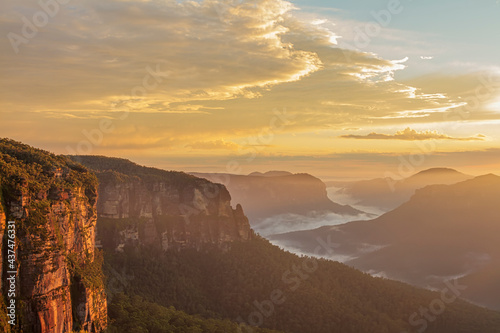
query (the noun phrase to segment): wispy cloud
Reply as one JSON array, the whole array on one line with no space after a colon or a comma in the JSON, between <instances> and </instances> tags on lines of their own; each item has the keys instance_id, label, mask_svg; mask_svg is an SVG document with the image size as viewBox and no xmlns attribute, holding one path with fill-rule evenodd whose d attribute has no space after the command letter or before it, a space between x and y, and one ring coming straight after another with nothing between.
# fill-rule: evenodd
<instances>
[{"instance_id":1,"label":"wispy cloud","mask_svg":"<svg viewBox=\"0 0 500 333\"><path fill-rule=\"evenodd\" d=\"M297 80L321 68L321 61L314 52L295 48L291 45L283 42L282 37L289 29L284 23L287 14L293 7L290 2L282 1L189 1L120 1L74 0L69 7L62 8L57 16L29 43L20 45L20 53L16 55L6 40L0 60L2 64L10 63L13 75L12 85L16 87L28 81L28 76L33 79L32 85L42 84L48 88L30 92L42 99L68 100L75 99L110 99L129 96L133 87L143 82L143 74L150 65L150 72L165 74L150 79L148 83L156 88L148 94L149 105L156 100L172 102L195 100L220 100L237 97L258 96L250 88L263 88L278 84ZM17 23L12 18L34 9L37 5L30 1L22 0L3 6L0 18L2 36L12 31L21 34L22 20Z\"/></svg>"},{"instance_id":2,"label":"wispy cloud","mask_svg":"<svg viewBox=\"0 0 500 333\"><path fill-rule=\"evenodd\" d=\"M396 59L405 57L383 58L367 50L361 51L342 47L341 31L330 18L304 16L289 2L281 0L241 0L164 1L150 0L72 0L70 5L60 7L60 11L29 43L20 45L19 55L14 53L7 38L0 39L0 69L0 110L1 114L0 133L36 144L47 132L56 133L65 146L79 144L98 124L98 117L113 120L116 129L102 138L101 151L115 146L117 156L121 151L143 153L141 142L153 149L158 156L184 154L187 149L218 153L236 150L236 143L259 135L263 128L268 128L274 116L273 110L286 108L293 119L286 127L272 134L276 141L268 147L271 152L281 152L288 143L280 135L312 133L324 129L360 128L373 130L388 125L404 128L411 123L445 122L456 118L444 116L464 103L459 94L470 80L445 77L438 82L432 78L411 82L399 82L394 72L404 70L408 63ZM22 16L32 17L33 11L40 10L37 2L25 0L3 2L0 14L0 34L6 36L9 32L22 33ZM467 120L498 118L498 113L483 114L476 111ZM145 81L149 88L144 95L132 96L135 86L143 87ZM128 119L120 120L122 109L128 107L130 112ZM304 142L314 139L314 135L304 136ZM434 54L434 49L418 52ZM445 138L461 141L469 138Z\"/></svg>"},{"instance_id":3,"label":"wispy cloud","mask_svg":"<svg viewBox=\"0 0 500 333\"><path fill-rule=\"evenodd\" d=\"M373 132L366 135L355 135L353 134L340 136L341 138L350 139L377 140L404 140L408 141L431 140L445 140L468 141L481 141L485 140L485 136L480 134L472 137L454 137L443 134L436 131L419 131L409 128L404 129L406 130L398 131L394 134L382 134Z\"/></svg>"},{"instance_id":4,"label":"wispy cloud","mask_svg":"<svg viewBox=\"0 0 500 333\"><path fill-rule=\"evenodd\" d=\"M197 150L230 150L232 151L237 150L241 148L241 146L233 142L227 141L220 139L221 140L207 141L201 141L190 144L185 147Z\"/></svg>"},{"instance_id":5,"label":"wispy cloud","mask_svg":"<svg viewBox=\"0 0 500 333\"><path fill-rule=\"evenodd\" d=\"M68 108L77 109L83 104L98 110L111 109L115 102L126 101L132 112L182 112L182 104L198 106L194 110L187 107L185 114L199 110L205 111L204 106L219 107L210 102L237 100L243 107L232 106L244 118L248 113L245 99L264 98L265 103L277 99L290 101L292 105L302 99L305 105L318 106L327 113L336 108L327 106L330 102L359 105L363 108L369 107L371 115L385 116L390 108L429 108L438 102L442 107L450 104L446 98L421 98L418 103L412 100L416 96L407 94L408 86L393 81L393 72L405 68L402 62L383 59L371 53L339 48L332 41L335 33L316 21L304 21L294 14L292 3L281 0L227 1L165 1L73 0L71 6L62 7L56 17L29 43L20 45L19 55L12 52L8 40L4 38L0 58L0 63L6 72L0 79L0 97L3 103L10 103L25 110L39 108L63 111ZM0 32L5 35L10 32L21 33L22 21L17 22L11 18L39 8L32 1L21 0L5 5L0 16ZM145 94L134 94L134 87L145 83L152 88ZM315 91L309 91L310 97L294 96L305 86L315 86ZM359 112L359 107L343 108L348 112ZM283 87L287 96L283 99L279 87Z\"/></svg>"}]
</instances>

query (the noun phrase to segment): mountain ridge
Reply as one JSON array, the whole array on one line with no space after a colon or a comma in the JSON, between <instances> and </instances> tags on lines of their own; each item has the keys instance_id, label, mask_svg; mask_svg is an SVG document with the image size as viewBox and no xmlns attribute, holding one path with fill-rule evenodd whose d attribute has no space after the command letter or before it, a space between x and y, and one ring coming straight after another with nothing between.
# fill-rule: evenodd
<instances>
[{"instance_id":1,"label":"mountain ridge","mask_svg":"<svg viewBox=\"0 0 500 333\"><path fill-rule=\"evenodd\" d=\"M359 205L363 207L375 207L386 212L396 208L400 205L409 200L416 190L432 184L454 184L474 177L460 172L454 169L442 167L423 170L408 177L398 180L389 177L347 182L339 181L326 182L328 186L336 188L336 191L332 193L333 197L340 195L349 197L353 206Z\"/></svg>"},{"instance_id":2,"label":"mountain ridge","mask_svg":"<svg viewBox=\"0 0 500 333\"><path fill-rule=\"evenodd\" d=\"M235 202L241 203L245 208L250 219L251 223L258 223L259 220L277 215L291 213L301 215L305 215L319 213L331 213L354 216L365 213L348 205L341 205L330 200L327 195L326 189L326 185L318 178L306 173L265 177L259 176L251 176L228 174L190 173L194 175L225 184L231 192Z\"/></svg>"},{"instance_id":3,"label":"mountain ridge","mask_svg":"<svg viewBox=\"0 0 500 333\"><path fill-rule=\"evenodd\" d=\"M313 239L319 235L327 235L339 245L335 252L344 255L346 263L364 271L376 274L385 274L389 277L423 287L433 287L442 282L446 276L461 276L462 281L471 280L468 290L464 292L464 297L474 302L496 309L500 309L500 289L492 278L494 276L500 278L500 247L496 238L500 230L499 212L500 176L490 174L481 176L451 185L430 185L416 191L409 201L395 209L373 220L351 222L338 226L323 227L313 230L283 234L270 237L273 241L286 245L292 244L306 253L311 251L309 243L314 244ZM488 286L490 292L486 294L479 292ZM483 284L478 284L479 275L483 277ZM475 282L468 276L475 276ZM408 266L412 261L414 266Z\"/></svg>"}]
</instances>

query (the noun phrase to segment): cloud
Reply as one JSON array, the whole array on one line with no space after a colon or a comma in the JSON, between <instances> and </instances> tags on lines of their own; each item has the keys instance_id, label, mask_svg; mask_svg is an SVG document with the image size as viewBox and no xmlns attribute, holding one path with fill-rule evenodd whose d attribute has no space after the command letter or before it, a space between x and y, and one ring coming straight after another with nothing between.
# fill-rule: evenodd
<instances>
[{"instance_id":1,"label":"cloud","mask_svg":"<svg viewBox=\"0 0 500 333\"><path fill-rule=\"evenodd\" d=\"M303 18L290 2L279 0L213 0L191 1L157 0L73 0L67 5L61 5L58 13L25 44L19 45L19 54L14 53L8 38L0 38L0 69L0 110L1 114L0 131L6 136L42 143L47 133L57 133L58 146L76 146L99 126L99 118L111 119L116 130L103 136L102 143L94 147L102 153L108 147L115 147L117 156L121 151L143 154L141 143L155 150L153 156L182 155L187 147L198 150L236 150L231 141L242 142L260 135L273 124L279 126L271 134L276 141L266 145L271 152L284 151L280 135L308 133L323 129L366 128L390 124L405 126L410 122L445 122L455 118L445 116L464 103L455 92L453 79L442 79L447 85L432 86L432 80L425 80L416 84L395 80L395 72L404 70L406 65L402 60L385 59L373 53L340 47L336 42L341 37L332 20ZM22 34L23 16L29 20L41 9L36 1L19 0L3 2L0 14L0 34ZM275 110L286 109L292 120L283 125L276 120ZM473 113L468 120L498 118L498 114ZM128 117L122 118L123 110L128 110Z\"/></svg>"},{"instance_id":2,"label":"cloud","mask_svg":"<svg viewBox=\"0 0 500 333\"><path fill-rule=\"evenodd\" d=\"M237 150L241 148L241 146L233 142L229 142L224 140L217 140L213 141L202 141L193 143L186 146L186 147L198 150L233 150L231 151Z\"/></svg>"},{"instance_id":3,"label":"cloud","mask_svg":"<svg viewBox=\"0 0 500 333\"><path fill-rule=\"evenodd\" d=\"M61 6L59 13L49 21L46 27L26 44L20 44L17 56L5 38L1 60L2 64L10 63L13 71L24 66L24 72L18 71L11 83L14 97L19 97L22 83L32 79L32 86L39 85L43 86L40 92L32 91L39 101L51 100L65 102L74 98L96 100L126 98L133 94L134 87L139 86L138 92L146 85L155 88L147 89L147 104L139 106L147 107L155 101L175 102L193 100L211 100L259 96L258 90L251 90L297 80L321 68L321 61L314 52L297 49L281 40L288 29L283 23L287 14L293 7L289 2L279 0L229 1L128 1L110 0L105 2L94 0L86 1L76 0L67 6ZM22 0L4 6L0 15L2 36L12 32L21 35L23 22L12 19L37 8L32 2ZM134 100L144 100L143 96L136 96ZM143 79L149 72L150 78Z\"/></svg>"},{"instance_id":4,"label":"cloud","mask_svg":"<svg viewBox=\"0 0 500 333\"><path fill-rule=\"evenodd\" d=\"M378 140L404 140L408 141L431 140L445 140L468 141L483 141L486 136L479 134L473 137L453 137L443 134L441 134L436 131L417 131L408 127L405 130L396 132L394 135L382 134L377 133L373 132L369 134L365 135L352 135L354 134L340 136L341 138L350 139Z\"/></svg>"},{"instance_id":5,"label":"cloud","mask_svg":"<svg viewBox=\"0 0 500 333\"><path fill-rule=\"evenodd\" d=\"M27 43L19 45L19 54L14 53L8 39L2 39L4 52L0 53L0 63L7 71L0 79L0 100L18 109L49 109L53 110L82 109L82 105L94 110L118 111L114 107L118 102L135 112L191 113L196 111L179 112L182 103L198 105L200 110L209 102L260 98L275 99L273 87L287 87L287 100L298 100L291 95L305 84L314 84L318 89L310 97L321 97L320 103L337 102L336 98L352 100L352 96L357 94L358 107L348 108L348 112L357 112L359 108L374 107L373 97L383 95L388 105L378 110L408 104L413 97L405 93L407 87L392 81L394 71L404 69L402 62L382 59L370 53L338 48L331 42L336 33L316 23L326 21L302 21L294 15L292 3L281 0L227 0L183 1L133 0L121 1L75 0L66 6L61 5L59 11L38 34ZM31 19L31 13L41 10L33 1L20 0L5 5L0 16L0 32L4 35L11 33L22 35L23 21L17 18L24 16ZM449 104L446 99L422 98L416 107L430 107L429 103ZM236 112L247 114L245 108L234 107ZM330 113L333 108L323 103L323 110ZM305 104L314 105L308 97ZM303 81L317 72L310 80Z\"/></svg>"}]
</instances>

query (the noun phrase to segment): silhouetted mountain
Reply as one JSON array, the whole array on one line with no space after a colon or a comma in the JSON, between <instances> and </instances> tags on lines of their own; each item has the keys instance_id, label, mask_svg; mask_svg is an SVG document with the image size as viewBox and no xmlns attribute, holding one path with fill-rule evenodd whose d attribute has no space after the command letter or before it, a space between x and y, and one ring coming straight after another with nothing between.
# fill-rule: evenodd
<instances>
[{"instance_id":1,"label":"silhouetted mountain","mask_svg":"<svg viewBox=\"0 0 500 333\"><path fill-rule=\"evenodd\" d=\"M454 184L474 177L449 168L432 168L418 173L402 180L396 180L390 177L350 182L340 181L333 181L327 182L327 186L338 188L336 195L341 195L350 197L354 205L374 207L381 209L384 211L388 211L397 207L408 200L414 194L417 189L430 185L437 184Z\"/></svg>"},{"instance_id":2,"label":"silhouetted mountain","mask_svg":"<svg viewBox=\"0 0 500 333\"><path fill-rule=\"evenodd\" d=\"M243 205L252 225L264 218L282 214L296 214L303 215L325 213L334 213L342 215L358 215L364 213L347 205L341 205L331 201L327 196L326 185L319 179L308 174L288 174L284 172L271 172L266 174L250 175L215 174L205 173L192 173L193 175L226 185L234 201Z\"/></svg>"},{"instance_id":3,"label":"silhouetted mountain","mask_svg":"<svg viewBox=\"0 0 500 333\"><path fill-rule=\"evenodd\" d=\"M336 245L335 254L339 257L343 256L346 263L364 271L400 280L424 287L438 287L445 280L457 276L467 287L463 294L467 299L500 310L500 177L493 175L486 175L452 185L433 185L416 191L411 200L392 211L370 221L360 221L332 227L324 227L314 230L291 233L273 236L272 240L307 253L312 253L318 236L329 237ZM425 173L416 177L428 177Z\"/></svg>"},{"instance_id":4,"label":"silhouetted mountain","mask_svg":"<svg viewBox=\"0 0 500 333\"><path fill-rule=\"evenodd\" d=\"M293 175L292 173L285 171L269 171L264 173L258 172L254 172L249 174L249 176L255 176L270 177L289 176Z\"/></svg>"},{"instance_id":5,"label":"silhouetted mountain","mask_svg":"<svg viewBox=\"0 0 500 333\"><path fill-rule=\"evenodd\" d=\"M474 177L464 174L456 170L449 168L430 168L432 169L423 170L399 182L407 186L418 186L422 187L435 184L452 184L460 182Z\"/></svg>"}]
</instances>

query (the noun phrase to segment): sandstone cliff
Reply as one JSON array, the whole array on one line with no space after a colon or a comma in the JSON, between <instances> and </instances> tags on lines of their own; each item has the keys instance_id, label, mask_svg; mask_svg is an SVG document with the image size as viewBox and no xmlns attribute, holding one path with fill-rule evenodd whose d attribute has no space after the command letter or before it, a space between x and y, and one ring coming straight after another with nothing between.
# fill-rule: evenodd
<instances>
[{"instance_id":1,"label":"sandstone cliff","mask_svg":"<svg viewBox=\"0 0 500 333\"><path fill-rule=\"evenodd\" d=\"M199 173L193 173L193 175L207 179L213 182L222 183L228 188L236 202L240 203L244 206L253 226L257 225L261 220L267 218L282 214L317 215L332 213L350 216L355 216L364 213L348 205L341 205L330 200L327 195L326 185L320 179L308 174L292 174L285 172L278 172L274 171L263 174L257 173L246 175Z\"/></svg>"},{"instance_id":2,"label":"sandstone cliff","mask_svg":"<svg viewBox=\"0 0 500 333\"><path fill-rule=\"evenodd\" d=\"M48 333L59 333L83 330L90 332L102 332L106 326L107 310L100 264L102 260L94 251L96 218L97 184L95 177L80 166L63 157L54 155L10 140L2 139L0 143L0 180L3 208L0 212L0 233L4 232L6 221L14 221L16 226L16 243L17 251L16 266L17 274L16 307L16 330L25 332ZM7 254L6 246L2 246L2 256L4 269Z\"/></svg>"},{"instance_id":3,"label":"sandstone cliff","mask_svg":"<svg viewBox=\"0 0 500 333\"><path fill-rule=\"evenodd\" d=\"M234 210L231 206L231 196L224 186L180 172L167 171L139 166L127 160L94 156L73 156L71 158L95 171L99 180L99 197L97 205L99 232L99 238L105 248L121 251L126 244L152 246L164 250L188 247L197 248L204 244L214 244L220 247L226 247L231 241L244 241L253 238L253 233L241 206L237 205Z\"/></svg>"}]
</instances>

